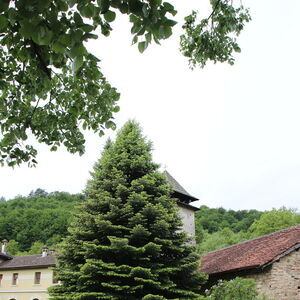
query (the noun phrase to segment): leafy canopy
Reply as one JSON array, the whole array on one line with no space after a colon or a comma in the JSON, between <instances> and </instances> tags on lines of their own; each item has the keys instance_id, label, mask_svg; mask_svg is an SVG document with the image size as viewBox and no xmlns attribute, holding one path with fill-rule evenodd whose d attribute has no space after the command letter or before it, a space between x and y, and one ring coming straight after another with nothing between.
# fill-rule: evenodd
<instances>
[{"instance_id":1,"label":"leafy canopy","mask_svg":"<svg viewBox=\"0 0 300 300\"><path fill-rule=\"evenodd\" d=\"M293 209L288 209L283 207L277 210L273 208L271 211L267 211L262 214L259 219L254 222L249 229L249 233L251 234L251 237L255 237L267 234L286 228L296 225L300 224L300 213Z\"/></svg>"},{"instance_id":2,"label":"leafy canopy","mask_svg":"<svg viewBox=\"0 0 300 300\"><path fill-rule=\"evenodd\" d=\"M72 213L75 205L83 200L83 196L80 194L73 195L65 192L60 192L46 193L43 189L38 189L25 197L18 196L14 199L3 202L0 202L0 240L6 239L9 241L8 246L8 253L13 254L20 252L25 252L29 250L34 252L39 247L38 253L41 253L41 246L33 247L34 243L38 241L44 245L52 246L61 241L61 237L65 237Z\"/></svg>"},{"instance_id":3,"label":"leafy canopy","mask_svg":"<svg viewBox=\"0 0 300 300\"><path fill-rule=\"evenodd\" d=\"M85 141L82 130L89 129L103 135L105 128L115 128L112 115L120 110L117 104L120 95L109 83L100 70L99 59L87 51L85 43L92 39L97 39L99 35L109 36L112 29L111 25L118 13L127 14L132 25L133 43L137 43L139 51L143 52L153 40L156 43L171 36L173 27L176 23L174 17L177 12L171 3L160 0L42 0L1 0L0 5L0 162L12 166L25 162L35 166L37 151L28 140L30 137L48 145L52 151L56 151L59 146L63 144L69 152L83 154ZM250 18L248 12L242 7L234 8L232 0L211 0L212 14L206 19L200 20L198 25L197 15L195 11L185 19L184 34L181 38L181 52L189 58L191 66L198 64L203 67L208 60L234 63L232 53L240 50L234 38Z\"/></svg>"},{"instance_id":4,"label":"leafy canopy","mask_svg":"<svg viewBox=\"0 0 300 300\"><path fill-rule=\"evenodd\" d=\"M157 171L158 166L152 162L151 145L142 135L139 126L134 122L129 121L118 134L115 142L109 142L94 170L86 191L86 197L69 230L70 234L64 241L58 259L58 276L61 281L61 285L50 288L50 294L52 299L89 299L134 300L199 299L199 291L205 276L199 273L198 257L193 251L193 247L187 245L188 238L184 232L180 230L182 224L176 206L175 199L171 198L171 192L164 175Z\"/></svg>"}]
</instances>

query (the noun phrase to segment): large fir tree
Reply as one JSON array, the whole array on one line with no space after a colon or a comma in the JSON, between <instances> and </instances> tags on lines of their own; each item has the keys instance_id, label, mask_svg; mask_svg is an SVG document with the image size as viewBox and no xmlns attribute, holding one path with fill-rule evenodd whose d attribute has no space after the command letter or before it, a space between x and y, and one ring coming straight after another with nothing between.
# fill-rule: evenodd
<instances>
[{"instance_id":1,"label":"large fir tree","mask_svg":"<svg viewBox=\"0 0 300 300\"><path fill-rule=\"evenodd\" d=\"M187 245L188 237L180 230L181 222L176 206L175 200L170 197L170 189L163 174L158 171L158 165L152 162L151 145L143 136L139 125L129 120L118 134L115 142L108 142L99 161L95 166L86 190L86 201L81 205L73 223L69 230L70 234L64 241L58 261L57 271L61 284L50 289L50 295L55 299L99 299L134 300L141 299L145 300L168 299L195 299L199 297L198 292L204 280L204 276L198 272L197 256L193 253L193 248Z\"/></svg>"}]
</instances>

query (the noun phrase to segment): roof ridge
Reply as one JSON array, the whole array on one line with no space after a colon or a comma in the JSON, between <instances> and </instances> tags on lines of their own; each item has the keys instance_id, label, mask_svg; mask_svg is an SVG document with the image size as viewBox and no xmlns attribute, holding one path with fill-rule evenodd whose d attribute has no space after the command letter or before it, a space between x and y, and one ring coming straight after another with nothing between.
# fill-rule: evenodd
<instances>
[{"instance_id":1,"label":"roof ridge","mask_svg":"<svg viewBox=\"0 0 300 300\"><path fill-rule=\"evenodd\" d=\"M201 258L211 253L217 252L229 248L249 242L263 238L269 236L273 235L277 233L282 232L286 230L299 227L300 229L300 224L299 224L288 227L274 232L257 237L244 241L240 242L239 243L224 247L224 248L219 249L205 253Z\"/></svg>"},{"instance_id":2,"label":"roof ridge","mask_svg":"<svg viewBox=\"0 0 300 300\"><path fill-rule=\"evenodd\" d=\"M17 255L13 256L13 258L20 257L26 257L33 256L31 257L35 256L39 256L42 257L42 254L30 254L26 255ZM48 253L47 256L51 255L52 254Z\"/></svg>"}]
</instances>

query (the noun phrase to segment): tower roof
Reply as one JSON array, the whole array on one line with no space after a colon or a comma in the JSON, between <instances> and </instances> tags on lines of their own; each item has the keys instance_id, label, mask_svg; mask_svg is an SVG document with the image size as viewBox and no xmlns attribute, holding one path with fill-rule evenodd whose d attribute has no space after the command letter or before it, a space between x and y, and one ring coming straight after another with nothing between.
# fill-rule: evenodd
<instances>
[{"instance_id":1,"label":"tower roof","mask_svg":"<svg viewBox=\"0 0 300 300\"><path fill-rule=\"evenodd\" d=\"M182 201L187 203L199 200L199 199L191 195L169 174L169 172L165 170L164 173L166 177L170 187L171 187L174 193L174 196L178 198Z\"/></svg>"}]
</instances>

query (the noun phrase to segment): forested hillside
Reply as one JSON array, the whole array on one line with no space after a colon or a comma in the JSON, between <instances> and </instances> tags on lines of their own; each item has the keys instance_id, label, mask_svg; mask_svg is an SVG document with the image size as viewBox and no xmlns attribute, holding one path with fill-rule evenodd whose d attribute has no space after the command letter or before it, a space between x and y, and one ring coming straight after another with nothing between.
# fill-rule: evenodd
<instances>
[{"instance_id":1,"label":"forested hillside","mask_svg":"<svg viewBox=\"0 0 300 300\"><path fill-rule=\"evenodd\" d=\"M197 249L200 254L219 249L256 237L289 227L300 223L300 214L294 209L288 209L284 207L263 212L255 210L241 210L237 211L231 210L226 210L223 208L209 208L206 206L201 206L199 211L197 211L195 216L196 230Z\"/></svg>"},{"instance_id":2,"label":"forested hillside","mask_svg":"<svg viewBox=\"0 0 300 300\"><path fill-rule=\"evenodd\" d=\"M10 253L15 254L29 250L35 242L34 248L39 248L39 250L31 249L33 252L40 251L40 245L43 244L50 246L54 245L60 241L62 237L66 235L67 230L73 210L76 204L83 200L83 196L79 194L74 195L64 192L58 192L48 193L38 188L35 192L31 192L27 197L20 196L8 201L0 201L0 238L10 240L9 247Z\"/></svg>"},{"instance_id":3,"label":"forested hillside","mask_svg":"<svg viewBox=\"0 0 300 300\"><path fill-rule=\"evenodd\" d=\"M29 254L40 253L42 245L55 246L67 233L67 229L71 219L72 213L76 205L85 199L82 194L77 194L73 195L65 192L58 192L46 193L43 189L38 189L27 196L20 196L8 201L0 197L0 239L9 239L8 251L12 254ZM223 208L210 208L202 205L195 215L196 229L197 250L201 254L218 249L249 239L295 225L300 223L300 216L298 212L294 210L284 208L263 212L255 210L227 210Z\"/></svg>"}]
</instances>

